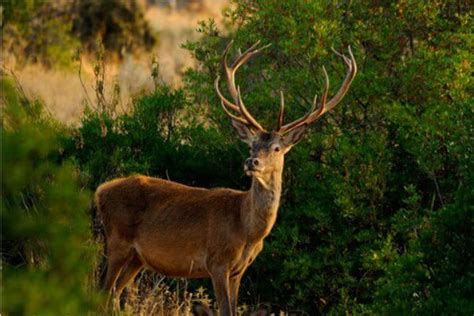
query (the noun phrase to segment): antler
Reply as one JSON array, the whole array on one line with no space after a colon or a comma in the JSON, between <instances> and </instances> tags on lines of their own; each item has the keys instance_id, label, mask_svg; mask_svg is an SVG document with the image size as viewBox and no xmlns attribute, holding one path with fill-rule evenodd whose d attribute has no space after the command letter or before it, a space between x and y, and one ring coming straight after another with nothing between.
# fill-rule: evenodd
<instances>
[{"instance_id":1,"label":"antler","mask_svg":"<svg viewBox=\"0 0 474 316\"><path fill-rule=\"evenodd\" d=\"M323 71L325 78L325 90L322 97L320 106L316 110L317 104L317 96L315 96L312 107L308 113L299 119L283 126L282 126L284 106L283 92L281 95L281 107L277 131L281 134L285 134L294 129L303 125L308 125L314 122L324 114L332 109L340 102L347 92L357 72L357 65L350 47L349 45L348 50L350 58L338 52L333 47L332 49L335 53L337 55L342 58L348 69L346 76L341 86L336 94L326 104L329 88L329 77L323 65Z\"/></svg>"},{"instance_id":2,"label":"antler","mask_svg":"<svg viewBox=\"0 0 474 316\"><path fill-rule=\"evenodd\" d=\"M222 63L226 76L227 84L229 92L235 102L233 103L225 98L219 89L219 82L220 78L218 75L215 81L215 88L221 100L221 104L226 114L238 121L259 131L264 131L264 128L254 119L245 106L242 100L239 87L235 85L235 74L239 67L245 63L254 55L258 53L262 50L270 46L271 44L266 45L258 49L260 42L259 40L242 54L241 52L229 68L227 61L227 55L234 41L231 41L227 46L223 54ZM230 110L236 111L238 115L233 114Z\"/></svg>"}]
</instances>

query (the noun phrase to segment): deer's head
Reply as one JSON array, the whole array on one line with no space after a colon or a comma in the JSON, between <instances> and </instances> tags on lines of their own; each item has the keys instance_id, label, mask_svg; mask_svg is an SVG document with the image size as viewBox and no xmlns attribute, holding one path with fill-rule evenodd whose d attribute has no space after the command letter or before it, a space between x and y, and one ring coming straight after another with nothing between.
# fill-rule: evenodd
<instances>
[{"instance_id":1,"label":"deer's head","mask_svg":"<svg viewBox=\"0 0 474 316\"><path fill-rule=\"evenodd\" d=\"M250 148L250 157L245 161L244 169L248 176L263 177L267 174L277 171L281 171L283 167L284 156L304 135L309 125L319 119L322 115L335 107L342 99L347 92L357 72L357 65L349 46L349 57L339 53L333 49L336 54L342 58L348 69L346 76L339 90L331 99L327 101L329 86L329 79L326 71L323 66L326 86L319 105L316 95L313 101L312 107L306 115L290 123L284 125L284 99L283 92L280 92L281 101L279 114L276 129L270 132L264 129L248 111L242 100L239 87L235 85L235 74L239 67L248 61L254 55L271 45L267 45L259 48L260 40L243 53L240 53L230 67L227 62L227 57L232 44L232 40L228 45L223 54L222 63L226 77L229 92L234 102L228 101L219 90L219 75L215 81L215 88L221 100L221 104L226 114L230 117L232 125L238 134L241 140L248 144Z\"/></svg>"}]
</instances>

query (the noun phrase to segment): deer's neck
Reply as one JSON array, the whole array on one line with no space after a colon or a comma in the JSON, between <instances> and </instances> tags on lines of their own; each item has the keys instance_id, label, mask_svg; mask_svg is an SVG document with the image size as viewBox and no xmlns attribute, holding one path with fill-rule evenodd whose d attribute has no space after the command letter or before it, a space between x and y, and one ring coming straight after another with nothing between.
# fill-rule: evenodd
<instances>
[{"instance_id":1,"label":"deer's neck","mask_svg":"<svg viewBox=\"0 0 474 316\"><path fill-rule=\"evenodd\" d=\"M249 239L262 239L269 234L275 222L280 201L282 181L282 171L276 171L259 178L254 176L252 179L252 185L248 193L247 205L246 206L243 214Z\"/></svg>"}]
</instances>

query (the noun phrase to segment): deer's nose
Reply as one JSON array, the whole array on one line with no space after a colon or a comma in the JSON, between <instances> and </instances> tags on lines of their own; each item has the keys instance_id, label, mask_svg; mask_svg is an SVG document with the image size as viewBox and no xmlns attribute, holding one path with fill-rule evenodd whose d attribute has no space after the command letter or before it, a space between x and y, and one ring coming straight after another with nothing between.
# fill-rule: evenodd
<instances>
[{"instance_id":1,"label":"deer's nose","mask_svg":"<svg viewBox=\"0 0 474 316\"><path fill-rule=\"evenodd\" d=\"M252 168L258 166L260 163L258 159L256 158L248 158L245 163L246 163L247 167Z\"/></svg>"}]
</instances>

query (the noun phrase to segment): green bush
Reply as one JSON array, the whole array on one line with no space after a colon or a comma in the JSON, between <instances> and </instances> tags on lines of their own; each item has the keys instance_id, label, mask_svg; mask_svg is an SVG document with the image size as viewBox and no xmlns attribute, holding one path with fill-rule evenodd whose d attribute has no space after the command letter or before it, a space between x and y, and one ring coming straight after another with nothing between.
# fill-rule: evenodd
<instances>
[{"instance_id":1,"label":"green bush","mask_svg":"<svg viewBox=\"0 0 474 316\"><path fill-rule=\"evenodd\" d=\"M385 273L378 279L374 300L373 309L384 314L396 315L405 314L428 315L435 315L441 313L451 315L464 315L474 310L474 302L472 298L474 294L474 264L472 251L468 248L474 243L473 221L474 202L471 182L470 187L459 190L454 203L434 212L426 210L412 210L424 213L423 217L415 218L416 224L409 217L409 210L400 210L393 220L394 227L406 226L408 222L413 226L410 230L411 237L407 242L405 251L397 251L391 241L387 240L386 247L374 253L375 265ZM400 233L405 230L399 229Z\"/></svg>"},{"instance_id":2,"label":"green bush","mask_svg":"<svg viewBox=\"0 0 474 316\"><path fill-rule=\"evenodd\" d=\"M95 254L97 249L91 238L88 213L90 194L79 187L77 176L78 171L69 162L61 163L59 159L60 143L57 135L65 131L43 113L41 103L29 101L19 94L8 80L4 79L2 83L5 104L3 125L1 129L2 145L2 263L3 272L2 293L3 299L2 313L9 315L83 315L96 309L100 296L93 291Z\"/></svg>"},{"instance_id":3,"label":"green bush","mask_svg":"<svg viewBox=\"0 0 474 316\"><path fill-rule=\"evenodd\" d=\"M75 136L64 140L65 148L65 156L71 156L78 163L92 190L107 179L138 173L162 177L192 185L211 186L231 185L241 173L241 159L235 147L214 127L204 128L201 122L195 120L194 109L188 104L183 90L173 91L163 85L150 95L144 95L135 101L130 112L114 117L110 114L94 112L87 112L82 120L82 124ZM103 133L102 123L106 126L107 133Z\"/></svg>"}]
</instances>

